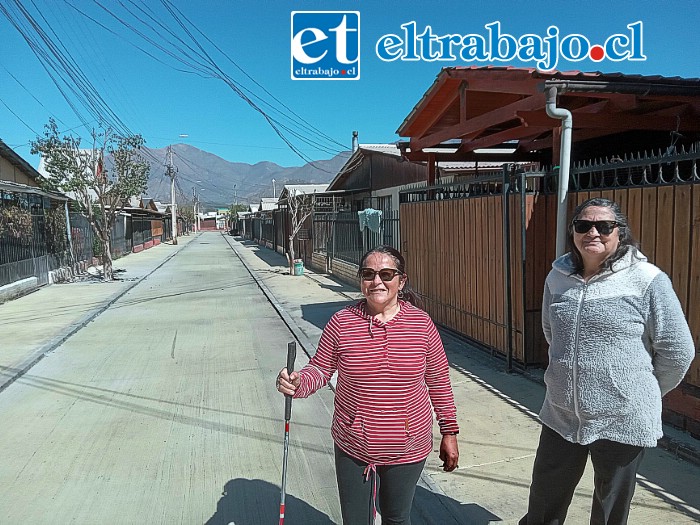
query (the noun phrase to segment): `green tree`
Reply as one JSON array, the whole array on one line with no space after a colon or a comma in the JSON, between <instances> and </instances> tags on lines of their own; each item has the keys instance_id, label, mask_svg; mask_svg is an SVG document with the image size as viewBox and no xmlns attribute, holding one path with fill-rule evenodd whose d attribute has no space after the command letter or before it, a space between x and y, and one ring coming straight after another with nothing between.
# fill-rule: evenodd
<instances>
[{"instance_id":1,"label":"green tree","mask_svg":"<svg viewBox=\"0 0 700 525\"><path fill-rule=\"evenodd\" d=\"M248 211L249 207L249 205L245 204L231 204L229 208L229 214L235 221L236 213L239 212L243 212Z\"/></svg>"},{"instance_id":2,"label":"green tree","mask_svg":"<svg viewBox=\"0 0 700 525\"><path fill-rule=\"evenodd\" d=\"M44 134L31 143L31 153L43 156L48 177L44 182L46 188L70 194L78 204L80 211L89 221L100 242L103 267L103 280L113 280L111 249L112 227L118 214L128 203L128 198L145 192L151 165L142 157L140 150L146 141L139 135L123 136L114 135L109 129L100 133L92 132L93 143L91 148L80 148L81 139L70 135L61 136L54 120L50 119L44 130ZM111 169L107 169L104 161L107 153L112 159Z\"/></svg>"}]
</instances>

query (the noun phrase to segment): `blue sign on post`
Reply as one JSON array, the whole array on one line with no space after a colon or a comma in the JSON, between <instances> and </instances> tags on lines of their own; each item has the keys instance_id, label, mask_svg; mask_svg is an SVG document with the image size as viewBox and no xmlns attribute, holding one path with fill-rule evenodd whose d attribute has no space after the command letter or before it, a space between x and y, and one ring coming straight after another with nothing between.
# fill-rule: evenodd
<instances>
[{"instance_id":1,"label":"blue sign on post","mask_svg":"<svg viewBox=\"0 0 700 525\"><path fill-rule=\"evenodd\" d=\"M293 11L291 15L291 79L296 80L360 80L360 13L356 11Z\"/></svg>"}]
</instances>

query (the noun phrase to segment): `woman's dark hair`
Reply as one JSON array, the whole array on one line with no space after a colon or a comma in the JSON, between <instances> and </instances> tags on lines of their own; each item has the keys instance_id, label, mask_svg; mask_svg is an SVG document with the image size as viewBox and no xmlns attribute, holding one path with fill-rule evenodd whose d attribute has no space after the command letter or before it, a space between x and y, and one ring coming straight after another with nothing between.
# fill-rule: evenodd
<instances>
[{"instance_id":1,"label":"woman's dark hair","mask_svg":"<svg viewBox=\"0 0 700 525\"><path fill-rule=\"evenodd\" d=\"M420 301L417 295L410 287L405 269L405 260L399 251L392 247L387 245L380 245L365 253L361 259L360 263L360 267L358 271L358 279L360 276L360 272L364 267L369 256L376 253L387 255L393 259L397 270L402 273L405 280L404 288L399 293L399 298L416 306L420 307Z\"/></svg>"},{"instance_id":2,"label":"woman's dark hair","mask_svg":"<svg viewBox=\"0 0 700 525\"><path fill-rule=\"evenodd\" d=\"M628 224L628 219L622 212L620 207L616 202L603 198L592 198L578 205L574 211L572 220L568 226L568 236L567 240L569 245L570 255L576 273L582 272L584 268L583 259L573 240L574 233L573 228L574 221L578 219L585 209L592 207L602 207L610 209L614 215L618 230L619 244L615 252L601 263L601 269L605 269L612 270L612 265L624 255L630 247L637 249L639 245L631 233Z\"/></svg>"}]
</instances>

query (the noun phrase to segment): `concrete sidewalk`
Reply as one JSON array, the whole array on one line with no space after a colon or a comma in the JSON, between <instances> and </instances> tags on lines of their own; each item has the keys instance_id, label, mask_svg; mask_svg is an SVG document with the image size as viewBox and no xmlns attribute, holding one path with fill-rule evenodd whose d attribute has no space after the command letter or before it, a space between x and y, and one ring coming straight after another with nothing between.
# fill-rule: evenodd
<instances>
[{"instance_id":1,"label":"concrete sidewalk","mask_svg":"<svg viewBox=\"0 0 700 525\"><path fill-rule=\"evenodd\" d=\"M25 296L0 304L0 330L3 342L0 353L0 392L50 352L91 321L146 277L155 271L198 236L192 235L178 238L178 245L164 243L136 254L130 254L114 261L115 281L104 282L96 276L81 275L73 282L44 286Z\"/></svg>"},{"instance_id":2,"label":"concrete sidewalk","mask_svg":"<svg viewBox=\"0 0 700 525\"><path fill-rule=\"evenodd\" d=\"M515 524L525 511L532 467L539 431L536 415L544 394L543 385L522 375L505 373L503 363L496 361L447 332L442 332L451 368L451 373L461 429L459 440L461 455L459 469L450 474L440 471L437 453L429 458L417 492L414 513L414 524L484 524L492 522ZM113 303L199 236L180 237L178 247L167 244L114 261L121 280L110 283L80 282L48 286L21 298L0 305L0 331L3 343L0 349L0 391L58 346L102 313ZM306 352L299 352L298 367L302 366L314 352L323 327L334 312L361 297L358 290L306 269L303 278L288 275L285 257L270 250L226 236L227 241L251 274ZM696 490L700 479L700 467L678 459L665 450L653 449L646 454L630 516L630 524L664 523L685 524L700 522L700 493ZM568 524L587 524L592 491L592 474L590 466L572 502Z\"/></svg>"},{"instance_id":3,"label":"concrete sidewalk","mask_svg":"<svg viewBox=\"0 0 700 525\"><path fill-rule=\"evenodd\" d=\"M456 523L483 524L493 522L515 524L525 512L532 469L540 428L537 417L544 395L544 386L537 378L537 371L532 377L504 372L504 364L447 332L441 332L451 367L451 374L460 424L460 467L453 473L443 473L436 453L429 458L416 495L414 514L423 523ZM327 276L306 269L303 277L289 275L285 257L253 243L227 238L229 243L249 270L308 355L313 355L323 327L334 312L360 298L359 290L340 283ZM640 473L630 516L630 524L665 523L700 523L700 493L696 490L700 479L700 466L679 459L667 451L658 448L647 451ZM590 464L572 502L567 523L580 524L588 523L593 483L592 469ZM690 438L679 434L677 443ZM436 431L435 444L440 442ZM306 361L299 360L299 368Z\"/></svg>"}]
</instances>

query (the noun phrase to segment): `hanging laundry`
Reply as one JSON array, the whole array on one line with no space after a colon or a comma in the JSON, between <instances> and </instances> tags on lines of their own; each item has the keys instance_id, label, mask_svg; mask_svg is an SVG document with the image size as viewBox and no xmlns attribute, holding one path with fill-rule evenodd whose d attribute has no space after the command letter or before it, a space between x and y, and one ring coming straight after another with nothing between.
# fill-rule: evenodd
<instances>
[{"instance_id":1,"label":"hanging laundry","mask_svg":"<svg viewBox=\"0 0 700 525\"><path fill-rule=\"evenodd\" d=\"M382 211L370 208L367 208L363 210L358 212L360 231L364 231L365 227L376 233L379 233L381 229Z\"/></svg>"}]
</instances>

